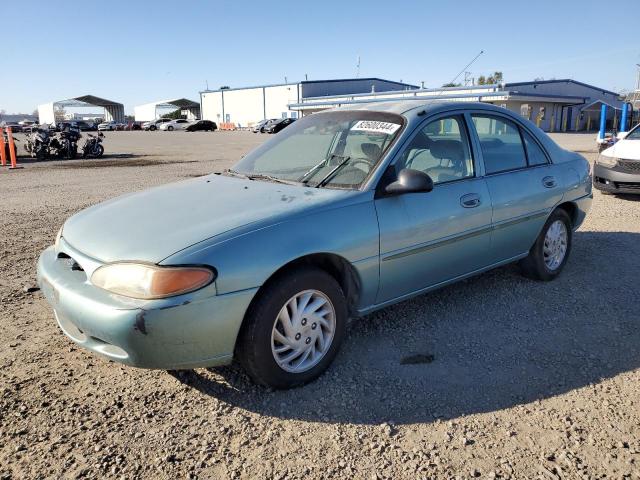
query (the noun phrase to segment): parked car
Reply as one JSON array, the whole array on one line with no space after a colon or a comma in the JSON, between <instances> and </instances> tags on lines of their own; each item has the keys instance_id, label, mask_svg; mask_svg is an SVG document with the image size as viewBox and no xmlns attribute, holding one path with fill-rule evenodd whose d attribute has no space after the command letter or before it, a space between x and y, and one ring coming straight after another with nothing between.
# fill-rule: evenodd
<instances>
[{"instance_id":1,"label":"parked car","mask_svg":"<svg viewBox=\"0 0 640 480\"><path fill-rule=\"evenodd\" d=\"M594 166L593 179L594 187L606 194L640 194L640 124L627 132L617 134L617 141L610 147L600 152Z\"/></svg>"},{"instance_id":2,"label":"parked car","mask_svg":"<svg viewBox=\"0 0 640 480\"><path fill-rule=\"evenodd\" d=\"M166 123L172 121L172 119L166 118L162 118L151 121L145 122L142 125L143 130L148 131L154 131L158 129L161 124Z\"/></svg>"},{"instance_id":3,"label":"parked car","mask_svg":"<svg viewBox=\"0 0 640 480\"><path fill-rule=\"evenodd\" d=\"M137 131L142 130L142 124L143 123L134 121L132 122L128 122L127 126L126 124L125 130L132 131Z\"/></svg>"},{"instance_id":4,"label":"parked car","mask_svg":"<svg viewBox=\"0 0 640 480\"><path fill-rule=\"evenodd\" d=\"M281 119L269 119L260 127L259 132L261 133L265 133L266 129L272 125L274 123L280 120Z\"/></svg>"},{"instance_id":5,"label":"parked car","mask_svg":"<svg viewBox=\"0 0 640 480\"><path fill-rule=\"evenodd\" d=\"M561 273L570 255L574 231L582 224L593 198L589 163L579 154L563 150L531 122L506 109L482 103L415 101L377 103L317 113L304 117L241 159L231 170L118 197L78 213L65 222L53 245L43 252L38 263L38 281L64 333L81 346L114 361L145 368L181 369L228 364L235 356L255 381L278 389L301 385L319 376L333 360L344 337L347 320L517 260L525 277L551 281Z\"/></svg>"},{"instance_id":6,"label":"parked car","mask_svg":"<svg viewBox=\"0 0 640 480\"><path fill-rule=\"evenodd\" d=\"M256 123L252 128L252 132L255 133L261 132L261 128L268 122L271 120L269 119L265 119Z\"/></svg>"},{"instance_id":7,"label":"parked car","mask_svg":"<svg viewBox=\"0 0 640 480\"><path fill-rule=\"evenodd\" d=\"M292 118L284 118L274 122L264 128L265 133L273 134L277 133L291 124L296 120Z\"/></svg>"},{"instance_id":8,"label":"parked car","mask_svg":"<svg viewBox=\"0 0 640 480\"><path fill-rule=\"evenodd\" d=\"M183 130L193 123L185 119L175 119L160 125L159 129L164 131Z\"/></svg>"},{"instance_id":9,"label":"parked car","mask_svg":"<svg viewBox=\"0 0 640 480\"><path fill-rule=\"evenodd\" d=\"M2 121L4 122L0 122L0 127L3 128L10 127L12 131L12 133L18 133L23 131L23 126L16 122L10 122Z\"/></svg>"},{"instance_id":10,"label":"parked car","mask_svg":"<svg viewBox=\"0 0 640 480\"><path fill-rule=\"evenodd\" d=\"M94 122L90 121L76 121L78 128L82 131L97 131L98 124Z\"/></svg>"},{"instance_id":11,"label":"parked car","mask_svg":"<svg viewBox=\"0 0 640 480\"><path fill-rule=\"evenodd\" d=\"M67 127L73 130L84 131L93 131L97 130L97 126L93 122L79 121L66 121L62 122L58 122L56 125L56 130L60 132L65 130Z\"/></svg>"},{"instance_id":12,"label":"parked car","mask_svg":"<svg viewBox=\"0 0 640 480\"><path fill-rule=\"evenodd\" d=\"M191 132L196 131L214 131L217 129L217 125L215 122L207 120L199 120L194 123L192 123L184 129Z\"/></svg>"},{"instance_id":13,"label":"parked car","mask_svg":"<svg viewBox=\"0 0 640 480\"><path fill-rule=\"evenodd\" d=\"M104 130L112 131L117 130L118 126L118 123L114 121L105 121L107 122L100 123L98 126L98 131L106 131Z\"/></svg>"}]
</instances>

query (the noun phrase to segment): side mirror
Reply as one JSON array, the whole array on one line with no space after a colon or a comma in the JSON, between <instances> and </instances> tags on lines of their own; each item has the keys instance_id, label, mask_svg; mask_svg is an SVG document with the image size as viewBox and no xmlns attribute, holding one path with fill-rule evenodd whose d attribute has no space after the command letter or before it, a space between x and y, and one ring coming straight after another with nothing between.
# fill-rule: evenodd
<instances>
[{"instance_id":1,"label":"side mirror","mask_svg":"<svg viewBox=\"0 0 640 480\"><path fill-rule=\"evenodd\" d=\"M421 171L410 169L404 169L399 172L397 180L386 186L385 193L389 195L398 195L408 193L423 193L433 191L433 181L429 175Z\"/></svg>"}]
</instances>

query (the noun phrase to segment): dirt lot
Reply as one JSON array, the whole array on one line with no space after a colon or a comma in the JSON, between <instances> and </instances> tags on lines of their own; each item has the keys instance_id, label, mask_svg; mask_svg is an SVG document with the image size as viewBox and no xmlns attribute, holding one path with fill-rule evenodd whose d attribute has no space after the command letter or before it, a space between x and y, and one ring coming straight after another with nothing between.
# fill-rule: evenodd
<instances>
[{"instance_id":1,"label":"dirt lot","mask_svg":"<svg viewBox=\"0 0 640 480\"><path fill-rule=\"evenodd\" d=\"M28 163L21 171L0 171L0 230L3 239L0 258L0 478L467 478L640 478L640 286L640 202L632 198L595 195L592 213L575 236L573 253L562 276L554 283L537 283L522 278L515 266L506 267L351 322L345 343L333 367L315 383L291 392L272 392L252 385L239 368L205 369L173 375L163 371L143 371L109 363L74 346L61 334L41 293L28 290L35 285L35 262L40 251L50 244L63 221L78 210L120 194L225 168L266 137L242 132L195 133L117 132L106 137L107 158L99 161ZM557 135L556 141L595 159L593 135ZM402 359L417 354L425 356L421 364L403 364Z\"/></svg>"}]
</instances>

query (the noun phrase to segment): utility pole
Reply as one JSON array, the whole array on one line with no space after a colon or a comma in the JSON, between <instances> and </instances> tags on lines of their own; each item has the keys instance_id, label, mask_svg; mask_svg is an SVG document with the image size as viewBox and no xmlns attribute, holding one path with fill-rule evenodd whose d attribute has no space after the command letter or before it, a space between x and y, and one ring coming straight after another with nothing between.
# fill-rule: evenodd
<instances>
[{"instance_id":1,"label":"utility pole","mask_svg":"<svg viewBox=\"0 0 640 480\"><path fill-rule=\"evenodd\" d=\"M635 89L631 95L630 102L632 106L633 110L633 114L636 114L640 105L640 64L636 64L637 70L636 80L636 84Z\"/></svg>"},{"instance_id":2,"label":"utility pole","mask_svg":"<svg viewBox=\"0 0 640 480\"><path fill-rule=\"evenodd\" d=\"M360 67L361 61L360 55L359 54L357 58L356 73L356 78L359 78L360 71Z\"/></svg>"}]
</instances>

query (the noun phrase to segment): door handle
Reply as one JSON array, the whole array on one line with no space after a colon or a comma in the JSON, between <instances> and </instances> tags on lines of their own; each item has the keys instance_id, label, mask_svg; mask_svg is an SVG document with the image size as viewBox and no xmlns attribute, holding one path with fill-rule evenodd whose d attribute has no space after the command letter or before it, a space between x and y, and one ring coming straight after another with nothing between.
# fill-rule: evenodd
<instances>
[{"instance_id":1,"label":"door handle","mask_svg":"<svg viewBox=\"0 0 640 480\"><path fill-rule=\"evenodd\" d=\"M552 188L556 186L557 184L556 180L554 177L550 176L547 176L542 179L543 186L547 188Z\"/></svg>"},{"instance_id":2,"label":"door handle","mask_svg":"<svg viewBox=\"0 0 640 480\"><path fill-rule=\"evenodd\" d=\"M479 195L474 193L470 193L472 194L467 194L461 197L460 200L461 206L465 208L473 208L477 207L481 204L481 200Z\"/></svg>"}]
</instances>

